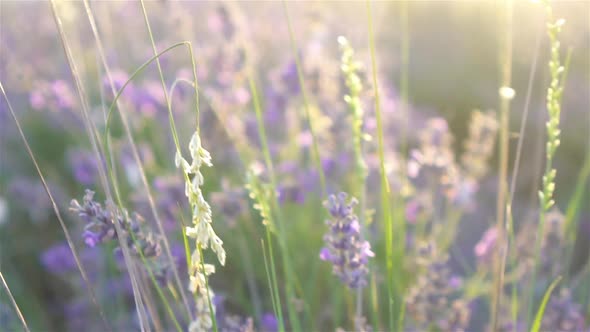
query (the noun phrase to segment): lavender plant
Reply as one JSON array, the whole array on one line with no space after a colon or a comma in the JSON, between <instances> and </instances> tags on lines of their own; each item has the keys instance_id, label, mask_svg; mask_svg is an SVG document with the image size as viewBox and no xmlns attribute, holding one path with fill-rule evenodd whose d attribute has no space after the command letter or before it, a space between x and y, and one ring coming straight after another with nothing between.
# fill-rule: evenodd
<instances>
[{"instance_id":1,"label":"lavender plant","mask_svg":"<svg viewBox=\"0 0 590 332\"><path fill-rule=\"evenodd\" d=\"M535 75L538 48L531 48L539 18L533 4L505 5L447 3L428 8L407 2L325 3L302 4L177 2L63 2L51 0L52 17L36 3L1 2L0 71L0 274L7 279L0 291L0 330L46 331L327 331L587 331L590 319L585 208L588 164L584 166L570 200L570 191L582 141L577 133L586 132L584 91L580 9L582 4L559 3L554 10L543 1L549 23L549 87L545 101L548 117L538 152L534 118L539 80ZM564 92L568 61L562 61L560 41L576 46L571 63L571 94ZM510 103L515 114L524 104L521 132L511 133ZM497 98L496 77L501 80L499 111L464 111L487 105ZM82 188L89 188L81 199L72 200L67 218L59 213ZM532 70L526 90L520 74L530 65ZM490 65L500 53L500 75ZM507 176L511 166L515 169L508 195ZM518 147L512 152L512 137L519 137ZM557 12L572 24L553 18ZM179 138L190 137L187 149ZM366 13L366 28L358 13Z\"/></svg>"},{"instance_id":2,"label":"lavender plant","mask_svg":"<svg viewBox=\"0 0 590 332\"><path fill-rule=\"evenodd\" d=\"M347 193L340 193L337 195L331 195L325 204L332 218L326 222L329 229L328 233L324 236L325 246L321 249L320 258L333 264L333 272L344 284L350 288L361 288L367 286L368 264L369 258L374 256L369 243L362 239L360 229L361 226L353 210L357 202L354 198L348 199Z\"/></svg>"},{"instance_id":3,"label":"lavender plant","mask_svg":"<svg viewBox=\"0 0 590 332\"><path fill-rule=\"evenodd\" d=\"M433 244L425 243L418 247L418 263L423 272L417 279L415 285L407 292L406 305L410 329L418 331L432 330L437 331L467 331L471 313L469 304L459 297L461 282L457 276L452 276L447 262L448 258L443 254L439 253Z\"/></svg>"}]
</instances>

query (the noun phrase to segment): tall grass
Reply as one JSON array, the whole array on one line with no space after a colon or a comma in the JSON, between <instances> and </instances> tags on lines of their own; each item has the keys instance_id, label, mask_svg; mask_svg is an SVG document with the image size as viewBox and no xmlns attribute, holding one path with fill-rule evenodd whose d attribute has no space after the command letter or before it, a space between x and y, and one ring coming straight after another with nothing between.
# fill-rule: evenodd
<instances>
[{"instance_id":1,"label":"tall grass","mask_svg":"<svg viewBox=\"0 0 590 332\"><path fill-rule=\"evenodd\" d=\"M512 87L518 72L513 70L513 44L519 30L510 0L496 5L500 93L497 117L475 111L459 163L453 137L457 120L440 117L423 118L420 108L410 103L410 93L423 88L410 79L420 61L412 46L421 39L419 8L406 1L392 7L365 1L366 32L360 44L359 35L321 32L313 36L328 50L318 62L318 41L308 50L302 47L308 20L323 21L314 10L301 16L293 3L260 5L259 11L282 11L284 20L273 29L249 16L243 21L235 16L241 4L216 4L212 18L191 15L192 4L171 6L197 26L203 22L219 35L210 38L199 28L181 30L187 40L173 43L165 34L176 22L158 13L169 5L141 1L132 15L140 18L136 27L146 38L133 37L127 49L146 47L150 55L123 79L118 79L107 41L120 36L105 34L97 6L85 0L81 5L93 36L87 51L98 62L83 73L88 59L74 56L77 40L61 22L67 15L61 3L51 0L51 11L75 90L81 133L86 135L99 172L94 185L106 198L105 209L111 217L117 242L104 247L101 256L115 247L122 249L122 260L108 256L100 266L114 271L87 272L74 234L80 227L61 218L59 199L49 187L46 176L60 174L39 162L21 118L13 108L2 81L0 88L25 150L32 162L58 221L101 327L88 323L87 329L122 330L117 319L134 320L133 326L142 331L260 331L383 330L387 331L558 330L553 319L565 305L576 327L584 328L589 317L581 296L568 297L552 295L556 290L587 292L588 268L578 273L546 258L561 257L571 265L579 238L590 169L590 155L586 156L562 220L548 224L549 213L556 199L556 151L560 143L561 104L571 53L562 65L559 34L563 22L555 19L549 3L545 3L550 44L547 139L539 206L516 206L525 152L526 125L537 81L537 58L542 45L540 33L535 45L516 148L511 152L511 103L520 96ZM171 274L161 277L144 253L139 240L124 222L128 206L148 213L149 223L154 223ZM395 66L389 63L387 44L376 31L375 14L384 8L399 10ZM20 289L9 288L2 271L0 277L13 309L26 332L39 325L34 313L21 312L28 302ZM138 174L138 185L128 189L117 146L127 142ZM181 199L160 191L150 181L167 173L179 175ZM486 149L477 150L478 136L491 151L498 127L496 186L489 184ZM131 292L113 297L104 290L112 275L129 277ZM477 229L473 219L495 220L474 248L462 236ZM143 139L160 149L156 168L143 160L139 149ZM133 112L144 99L162 95L153 118ZM286 66L257 46L276 40L276 52L294 59ZM186 130L194 133L187 146L193 161L184 160L182 147ZM519 209L534 208L539 221L530 225ZM148 70L155 62L157 90L143 83L150 81ZM305 146L299 149L293 135L309 132ZM174 201L172 213L161 207L161 196ZM95 79L104 79L108 92L93 89ZM486 200L495 201L494 213L487 213ZM185 258L172 250L181 242ZM213 255L221 264L214 278ZM60 301L69 302L69 294L58 294ZM178 67L183 74L167 80ZM81 183L66 183L80 192ZM232 196L227 179L239 194ZM253 26L252 34L237 32ZM173 161L180 170L167 170ZM371 61L365 70L360 59ZM328 260L324 249L335 252ZM192 217L185 223L185 208ZM349 191L336 197L332 191ZM328 212L320 207L325 198ZM137 203L135 194L146 201Z\"/></svg>"}]
</instances>

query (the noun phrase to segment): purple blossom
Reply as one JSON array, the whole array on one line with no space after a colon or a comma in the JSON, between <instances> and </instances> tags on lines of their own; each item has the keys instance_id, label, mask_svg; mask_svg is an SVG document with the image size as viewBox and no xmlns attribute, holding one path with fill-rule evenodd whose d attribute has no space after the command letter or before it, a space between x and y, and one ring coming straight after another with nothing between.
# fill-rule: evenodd
<instances>
[{"instance_id":1,"label":"purple blossom","mask_svg":"<svg viewBox=\"0 0 590 332\"><path fill-rule=\"evenodd\" d=\"M418 247L418 257L417 261L423 272L417 275L415 283L409 290L406 296L406 308L408 316L408 321L411 326L419 331L435 330L448 332L465 331L469 322L471 313L468 303L458 297L462 281L457 277L452 275L447 262L449 256L438 253L434 245L430 243L424 243Z\"/></svg>"},{"instance_id":2,"label":"purple blossom","mask_svg":"<svg viewBox=\"0 0 590 332\"><path fill-rule=\"evenodd\" d=\"M265 122L270 129L274 125L278 125L284 123L285 119L285 113L287 106L288 99L285 95L278 91L273 87L275 86L271 86L265 90L266 107L266 111L264 112Z\"/></svg>"},{"instance_id":3,"label":"purple blossom","mask_svg":"<svg viewBox=\"0 0 590 332\"><path fill-rule=\"evenodd\" d=\"M31 91L30 95L29 96L29 101L31 105L31 107L35 110L40 110L46 107L47 105L47 101L44 92L38 89Z\"/></svg>"},{"instance_id":4,"label":"purple blossom","mask_svg":"<svg viewBox=\"0 0 590 332\"><path fill-rule=\"evenodd\" d=\"M9 330L14 329L14 330L18 330L17 326L20 327L20 323L18 320L17 316L13 313L13 309L7 304L0 302L0 326Z\"/></svg>"},{"instance_id":5,"label":"purple blossom","mask_svg":"<svg viewBox=\"0 0 590 332\"><path fill-rule=\"evenodd\" d=\"M186 198L184 194L184 186L183 179L178 175L161 175L154 178L153 182L155 203L159 215L164 223L165 230L170 230L175 229L180 225L177 217L178 210L186 207ZM135 209L146 215L152 216L147 195L143 191L138 191L132 198L135 205Z\"/></svg>"},{"instance_id":6,"label":"purple blossom","mask_svg":"<svg viewBox=\"0 0 590 332\"><path fill-rule=\"evenodd\" d=\"M81 219L87 223L82 236L87 246L92 247L113 240L117 237L117 232L115 226L115 217L124 233L123 236L128 246L136 256L141 254L148 258L155 257L160 254L161 249L158 241L153 234L142 229L141 225L144 221L142 217L135 213L131 216L125 211L120 211L113 207L110 209L116 212L117 216L113 217L112 212L104 208L98 203L93 200L94 194L91 190L86 190L82 205L76 200L72 200L70 210L78 215ZM106 205L111 205L107 201Z\"/></svg>"},{"instance_id":7,"label":"purple blossom","mask_svg":"<svg viewBox=\"0 0 590 332\"><path fill-rule=\"evenodd\" d=\"M40 258L40 262L45 269L51 273L58 275L62 275L71 272L78 274L77 266L72 252L69 246L66 242L60 242L48 248L41 253ZM97 258L100 252L90 249L77 249L77 253L81 262L91 276L95 275L99 267L97 264Z\"/></svg>"},{"instance_id":8,"label":"purple blossom","mask_svg":"<svg viewBox=\"0 0 590 332\"><path fill-rule=\"evenodd\" d=\"M113 82L113 87L116 93L122 88L129 78L128 74L124 71L118 69L111 71L111 78ZM108 96L111 92L111 85L109 80L106 76L103 80L103 87L107 92ZM134 87L133 83L131 83L126 86L124 94L132 94Z\"/></svg>"},{"instance_id":9,"label":"purple blossom","mask_svg":"<svg viewBox=\"0 0 590 332\"><path fill-rule=\"evenodd\" d=\"M51 90L54 96L56 105L58 109L71 109L75 108L75 99L74 94L71 88L65 81L61 80L55 80L51 85Z\"/></svg>"},{"instance_id":10,"label":"purple blossom","mask_svg":"<svg viewBox=\"0 0 590 332\"><path fill-rule=\"evenodd\" d=\"M36 179L35 180L23 177L16 177L9 185L8 191L10 196L14 201L16 206L24 208L27 212L32 220L37 222L44 221L49 217L48 212L52 206L51 202L40 180ZM53 184L49 183L50 189L57 201L61 200L62 193L59 187L54 186Z\"/></svg>"},{"instance_id":11,"label":"purple blossom","mask_svg":"<svg viewBox=\"0 0 590 332\"><path fill-rule=\"evenodd\" d=\"M151 117L156 115L160 111L164 109L165 105L165 96L161 84L156 81L148 81L141 86L134 89L132 98L135 106L141 114Z\"/></svg>"},{"instance_id":12,"label":"purple blossom","mask_svg":"<svg viewBox=\"0 0 590 332\"><path fill-rule=\"evenodd\" d=\"M431 215L433 210L432 203L429 196L425 194L417 194L407 202L406 207L405 213L407 222L411 224L416 224L420 220Z\"/></svg>"},{"instance_id":13,"label":"purple blossom","mask_svg":"<svg viewBox=\"0 0 590 332\"><path fill-rule=\"evenodd\" d=\"M566 332L583 331L585 323L584 312L579 304L574 302L571 293L569 289L562 289L559 294L552 296L547 306L541 325L541 330L546 331Z\"/></svg>"},{"instance_id":14,"label":"purple blossom","mask_svg":"<svg viewBox=\"0 0 590 332\"><path fill-rule=\"evenodd\" d=\"M297 66L295 61L291 61L284 67L281 73L281 80L285 87L287 91L290 95L297 95L300 91L300 87L297 70Z\"/></svg>"},{"instance_id":15,"label":"purple blossom","mask_svg":"<svg viewBox=\"0 0 590 332\"><path fill-rule=\"evenodd\" d=\"M329 232L323 237L326 243L325 247L321 249L320 258L333 264L333 273L337 276L347 285L351 288L357 288L366 286L366 276L368 272L367 260L375 255L371 250L369 242L363 240L361 236L360 225L353 209L357 202L355 198L347 199L347 194L342 192L337 195L330 195L326 204L326 206L333 218L325 222L329 227Z\"/></svg>"},{"instance_id":16,"label":"purple blossom","mask_svg":"<svg viewBox=\"0 0 590 332\"><path fill-rule=\"evenodd\" d=\"M90 247L94 247L105 242L115 239L116 235L116 229L110 212L105 209L98 203L93 200L94 192L87 189L81 206L77 200L72 200L70 211L77 213L80 218L87 223L83 235L84 242Z\"/></svg>"},{"instance_id":17,"label":"purple blossom","mask_svg":"<svg viewBox=\"0 0 590 332\"><path fill-rule=\"evenodd\" d=\"M74 258L70 249L67 243L63 242L58 244L54 245L46 250L41 254L41 262L45 269L52 273L57 274L63 273L72 270L76 268L76 264Z\"/></svg>"},{"instance_id":18,"label":"purple blossom","mask_svg":"<svg viewBox=\"0 0 590 332\"><path fill-rule=\"evenodd\" d=\"M278 195L279 203L283 204L288 202L292 202L298 204L304 204L305 200L305 194L300 186L296 185L281 185L278 189Z\"/></svg>"},{"instance_id":19,"label":"purple blossom","mask_svg":"<svg viewBox=\"0 0 590 332\"><path fill-rule=\"evenodd\" d=\"M211 198L212 206L217 209L220 215L225 218L226 222L229 227L235 227L239 219L248 211L248 207L246 197L247 197L246 192L243 188L237 187L232 187L226 179L222 179L221 192L215 192L211 194Z\"/></svg>"},{"instance_id":20,"label":"purple blossom","mask_svg":"<svg viewBox=\"0 0 590 332\"><path fill-rule=\"evenodd\" d=\"M76 181L83 185L91 185L95 183L98 175L98 164L95 155L91 151L80 149L76 149L68 151L68 157L69 163Z\"/></svg>"},{"instance_id":21,"label":"purple blossom","mask_svg":"<svg viewBox=\"0 0 590 332\"><path fill-rule=\"evenodd\" d=\"M491 260L494 253L494 248L495 248L498 236L498 231L496 227L491 227L485 232L480 240L474 248L474 253L478 260L482 263L489 263Z\"/></svg>"},{"instance_id":22,"label":"purple blossom","mask_svg":"<svg viewBox=\"0 0 590 332\"><path fill-rule=\"evenodd\" d=\"M253 319L249 317L245 318L235 315L225 315L219 322L220 326L220 330L226 332L254 332L254 324Z\"/></svg>"},{"instance_id":23,"label":"purple blossom","mask_svg":"<svg viewBox=\"0 0 590 332\"><path fill-rule=\"evenodd\" d=\"M260 319L261 329L262 331L267 332L274 332L278 331L278 322L274 314L270 313L264 313Z\"/></svg>"},{"instance_id":24,"label":"purple blossom","mask_svg":"<svg viewBox=\"0 0 590 332\"><path fill-rule=\"evenodd\" d=\"M64 308L64 313L66 317L67 326L69 331L77 331L84 330L89 326L88 317L90 310L90 302L85 299L75 299L66 304Z\"/></svg>"},{"instance_id":25,"label":"purple blossom","mask_svg":"<svg viewBox=\"0 0 590 332\"><path fill-rule=\"evenodd\" d=\"M66 82L62 80L58 80L51 82L44 81L35 83L35 89L30 92L29 101L33 109L37 110L48 109L56 111L59 110L73 110L76 106L76 99L73 91L70 85Z\"/></svg>"},{"instance_id":26,"label":"purple blossom","mask_svg":"<svg viewBox=\"0 0 590 332\"><path fill-rule=\"evenodd\" d=\"M236 28L232 20L232 18L226 6L221 5L216 8L214 13L210 14L207 21L210 30L213 32L222 34L226 40L231 40L235 34Z\"/></svg>"}]
</instances>

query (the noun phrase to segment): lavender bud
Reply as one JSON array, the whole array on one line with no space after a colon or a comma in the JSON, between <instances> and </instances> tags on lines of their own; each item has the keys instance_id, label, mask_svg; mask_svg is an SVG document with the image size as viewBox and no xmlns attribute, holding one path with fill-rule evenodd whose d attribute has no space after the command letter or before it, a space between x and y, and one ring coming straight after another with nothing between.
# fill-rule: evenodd
<instances>
[{"instance_id":1,"label":"lavender bud","mask_svg":"<svg viewBox=\"0 0 590 332\"><path fill-rule=\"evenodd\" d=\"M360 226L353 209L357 202L355 198L347 199L347 194L342 192L337 195L330 195L325 205L333 218L325 222L329 227L329 231L324 237L326 245L320 252L320 259L333 263L333 273L341 279L341 281L351 288L358 288L366 286L366 276L368 273L368 259L374 255L370 248L369 242L363 240L360 233Z\"/></svg>"}]
</instances>

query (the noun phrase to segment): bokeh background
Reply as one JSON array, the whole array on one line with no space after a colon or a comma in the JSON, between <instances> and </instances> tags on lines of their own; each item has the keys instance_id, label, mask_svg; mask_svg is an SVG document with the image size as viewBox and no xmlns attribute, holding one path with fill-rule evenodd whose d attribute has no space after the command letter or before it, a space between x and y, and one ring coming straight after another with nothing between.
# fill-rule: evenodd
<instances>
[{"instance_id":1,"label":"bokeh background","mask_svg":"<svg viewBox=\"0 0 590 332\"><path fill-rule=\"evenodd\" d=\"M292 225L290 243L319 248L324 225L312 190L314 179L309 154L309 136L299 118L304 109L280 98L279 92L298 93L298 84L283 3L256 1L223 2L195 1L147 1L146 5L159 50L183 40L193 42L202 92L202 120L204 145L212 152L215 168L206 172L208 197L220 217L220 231L228 249L228 264L218 272L213 285L219 287L230 311L260 317L270 309L263 300L251 298L248 288L266 288L258 241L259 222L240 223L256 218L243 194L244 169L235 142L260 150L246 77L240 68L246 63L256 73L268 115L265 119L281 175L285 211L297 220L311 220ZM401 95L407 93L409 147L417 146L417 133L432 116L447 120L457 154L462 153L472 110L498 110L502 45L507 29L501 23L502 4L498 1L396 1L374 3L377 61L388 131L400 130ZM74 237L86 266L99 276L96 281L108 302L107 290L120 294L126 286L123 276L108 259L95 258L98 253L83 246L80 220L66 211L72 198L81 200L86 186L102 197L89 141L84 129L79 100L49 2L0 1L0 79ZM5 100L0 103L0 267L34 330L79 330L91 320L84 287L63 243L64 235L8 111ZM346 36L356 52L356 58L364 64L363 82L371 86L365 2L344 1L287 2L312 99L317 101L315 120L321 137L326 136L326 153L336 165L340 162L335 152L347 135L337 133L338 120L330 116L343 110L337 36ZM516 1L513 5L512 38L512 87L516 92L510 115L511 170L529 87L530 101L514 206L514 219L518 224L534 217L544 158L548 48L543 7L528 1ZM563 51L572 50L563 101L561 145L556 155L557 183L556 202L563 210L571 198L590 145L590 1L558 1L553 4L555 16L567 20L560 38ZM178 219L179 208L170 197L183 198L173 160L170 130L156 67L152 64L123 96L158 205L166 216L175 245L182 249ZM91 6L116 83L120 86L135 69L153 55L138 1L91 1ZM57 8L86 92L93 119L103 129L105 109L112 100L82 2L60 1ZM494 219L497 154L490 160L491 170L481 184L475 211L464 216L455 244L464 261L474 265L473 247ZM114 145L125 198L130 210L138 211L151 221L144 193L121 126L114 125ZM179 84L173 101L182 140L187 142L194 127L190 88ZM310 296L322 297L321 282L329 283L329 274L316 264L317 253L304 250L294 258L299 271L308 271L309 282L318 281L318 288L309 288ZM582 204L579 243L575 244L577 257L571 269L582 269L588 257L590 233L590 198L588 190ZM178 77L190 78L190 64L185 50L174 50L161 59L168 86ZM4 293L0 292L0 323L14 319ZM329 310L314 304L320 327L330 326ZM114 325L122 327L134 320L120 313ZM390 150L395 150L399 133L388 132ZM130 297L118 296L118 308L130 308ZM366 130L373 135L374 123L368 122ZM250 279L263 281L257 285L247 284ZM460 265L456 257L450 257L454 267ZM231 13L231 24L227 24L225 13ZM372 114L369 92L367 111ZM231 193L243 200L231 200Z\"/></svg>"}]
</instances>

